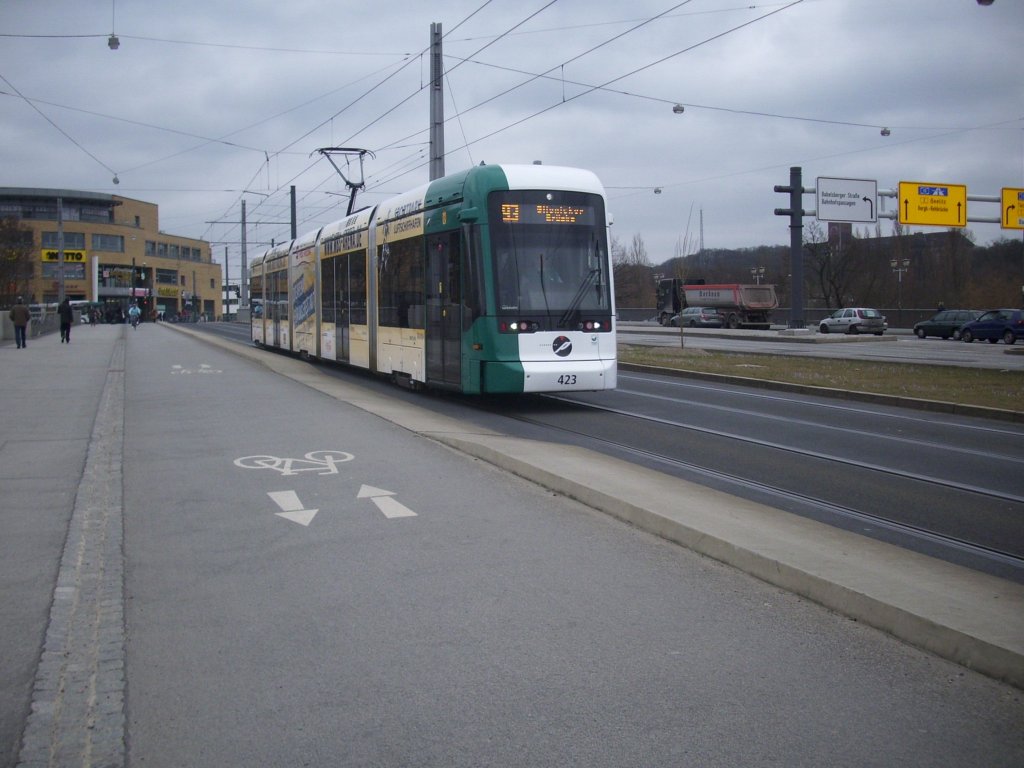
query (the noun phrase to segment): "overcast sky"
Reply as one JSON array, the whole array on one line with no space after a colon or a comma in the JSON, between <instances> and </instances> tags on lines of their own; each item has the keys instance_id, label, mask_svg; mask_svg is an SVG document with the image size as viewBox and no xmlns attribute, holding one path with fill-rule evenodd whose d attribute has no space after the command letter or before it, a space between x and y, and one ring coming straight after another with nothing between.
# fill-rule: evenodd
<instances>
[{"instance_id":1,"label":"overcast sky","mask_svg":"<svg viewBox=\"0 0 1024 768\"><path fill-rule=\"evenodd\" d=\"M447 172L483 162L570 165L595 170L607 188L615 238L627 245L639 233L654 264L700 246L730 248L789 243L788 220L772 213L788 203L772 186L788 183L790 166L801 166L808 188L818 176L876 180L881 190L907 180L967 185L969 194L998 195L1001 187L1024 187L1024 1L1001 0L983 8L974 0L804 0L795 3L740 0L518 0L391 0L385 3L308 0L0 0L0 186L60 188L112 193L159 204L162 230L211 241L215 258L238 270L240 200L248 201L250 258L270 241L288 239L288 187L296 186L300 234L343 216L346 188L317 148L336 146L367 148L365 205L427 181L430 22L443 26ZM980 245L1021 232L973 222L968 227ZM970 203L970 217L998 217L998 204ZM107 46L111 32L121 41L117 51Z\"/></svg>"}]
</instances>

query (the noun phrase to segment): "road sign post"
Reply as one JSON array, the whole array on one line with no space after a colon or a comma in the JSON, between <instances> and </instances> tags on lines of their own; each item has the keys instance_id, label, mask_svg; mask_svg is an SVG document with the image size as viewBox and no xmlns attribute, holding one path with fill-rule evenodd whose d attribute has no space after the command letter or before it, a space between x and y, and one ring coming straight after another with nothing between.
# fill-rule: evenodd
<instances>
[{"instance_id":1,"label":"road sign post","mask_svg":"<svg viewBox=\"0 0 1024 768\"><path fill-rule=\"evenodd\" d=\"M775 215L788 216L790 220L790 245L791 303L789 329L804 328L803 314L804 309L802 234L804 212L802 206L802 196L805 191L802 185L802 167L790 167L790 185L774 185L774 191L778 193L788 193L790 207L786 209L775 209Z\"/></svg>"}]
</instances>

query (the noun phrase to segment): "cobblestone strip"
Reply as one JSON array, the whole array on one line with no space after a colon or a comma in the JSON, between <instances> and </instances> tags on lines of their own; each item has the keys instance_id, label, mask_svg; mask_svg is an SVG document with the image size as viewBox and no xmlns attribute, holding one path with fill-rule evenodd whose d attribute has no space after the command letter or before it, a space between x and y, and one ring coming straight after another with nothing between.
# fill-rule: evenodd
<instances>
[{"instance_id":1,"label":"cobblestone strip","mask_svg":"<svg viewBox=\"0 0 1024 768\"><path fill-rule=\"evenodd\" d=\"M117 342L90 440L84 473L78 490L56 584L43 651L35 679L31 709L24 732L17 766L27 768L46 766L111 768L125 764L125 644L123 602L123 544L122 475L124 404L124 339Z\"/></svg>"}]
</instances>

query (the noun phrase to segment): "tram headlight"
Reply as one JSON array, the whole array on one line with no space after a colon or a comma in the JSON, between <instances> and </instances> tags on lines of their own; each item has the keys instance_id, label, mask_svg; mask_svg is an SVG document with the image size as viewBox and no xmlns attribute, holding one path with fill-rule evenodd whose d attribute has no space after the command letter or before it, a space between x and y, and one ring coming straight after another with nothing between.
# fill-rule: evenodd
<instances>
[{"instance_id":1,"label":"tram headlight","mask_svg":"<svg viewBox=\"0 0 1024 768\"><path fill-rule=\"evenodd\" d=\"M514 320L510 321L499 321L499 331L503 333L533 333L539 330L540 325L537 321L521 320L517 321Z\"/></svg>"}]
</instances>

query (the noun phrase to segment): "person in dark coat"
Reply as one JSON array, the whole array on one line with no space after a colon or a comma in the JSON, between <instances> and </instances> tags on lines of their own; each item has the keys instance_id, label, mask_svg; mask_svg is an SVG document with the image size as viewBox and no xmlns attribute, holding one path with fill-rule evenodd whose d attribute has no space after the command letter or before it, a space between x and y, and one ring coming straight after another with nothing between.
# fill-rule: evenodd
<instances>
[{"instance_id":1,"label":"person in dark coat","mask_svg":"<svg viewBox=\"0 0 1024 768\"><path fill-rule=\"evenodd\" d=\"M73 321L73 310L67 297L58 305L58 312L60 323L61 343L70 343L70 332Z\"/></svg>"},{"instance_id":2,"label":"person in dark coat","mask_svg":"<svg viewBox=\"0 0 1024 768\"><path fill-rule=\"evenodd\" d=\"M27 327L31 317L30 309L23 303L23 299L19 296L14 306L10 311L9 316L14 325L15 331L15 338L18 349L27 347L26 336Z\"/></svg>"}]
</instances>

